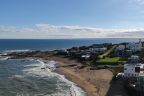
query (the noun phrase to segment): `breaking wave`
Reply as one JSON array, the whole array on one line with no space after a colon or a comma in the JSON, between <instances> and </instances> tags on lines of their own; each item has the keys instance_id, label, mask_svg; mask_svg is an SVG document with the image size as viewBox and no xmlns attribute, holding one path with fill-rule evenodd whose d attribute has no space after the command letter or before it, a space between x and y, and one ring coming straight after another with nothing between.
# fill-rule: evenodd
<instances>
[{"instance_id":1,"label":"breaking wave","mask_svg":"<svg viewBox=\"0 0 144 96\"><path fill-rule=\"evenodd\" d=\"M1 92L0 90L0 96L85 96L85 92L80 88L76 86L76 84L66 79L64 75L61 75L55 72L54 73L55 68L55 64L57 64L58 63L54 61L50 61L36 58L26 58L24 59L0 59L0 84L1 88L0 86ZM6 73L4 74L1 73ZM3 76L3 80L2 78Z\"/></svg>"}]
</instances>

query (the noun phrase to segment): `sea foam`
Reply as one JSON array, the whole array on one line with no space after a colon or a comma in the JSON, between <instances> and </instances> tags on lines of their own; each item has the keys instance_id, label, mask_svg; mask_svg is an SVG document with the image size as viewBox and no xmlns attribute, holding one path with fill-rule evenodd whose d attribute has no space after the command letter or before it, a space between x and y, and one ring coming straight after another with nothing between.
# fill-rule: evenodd
<instances>
[{"instance_id":1,"label":"sea foam","mask_svg":"<svg viewBox=\"0 0 144 96\"><path fill-rule=\"evenodd\" d=\"M57 62L55 61L51 61L53 60L49 61L47 59L47 61L40 59L36 59L35 62L36 60L35 64L29 65L26 66L31 66L32 67L30 68L31 69L22 70L26 72L26 74L28 74L34 76L49 78L50 77L55 77L59 79L61 81L59 82L64 82L64 84L66 84L70 87L69 92L65 92L65 94L64 94L60 92L54 93L50 95L45 95L48 96L85 96L85 92L80 88L76 86L76 84L72 82L67 79L66 79L64 75L61 75L57 73L53 72L53 71L55 68L55 64L57 64ZM57 84L58 89L62 89L61 88L59 85L62 83L57 83ZM34 59L30 59L30 60L34 61ZM33 68L32 66L36 66L34 67Z\"/></svg>"},{"instance_id":2,"label":"sea foam","mask_svg":"<svg viewBox=\"0 0 144 96\"><path fill-rule=\"evenodd\" d=\"M45 60L38 58L31 58L15 59L9 58L11 59L6 59L9 57L0 56L1 60L0 58L1 63L2 63L6 64L4 65L1 64L0 67L5 68L7 69L1 70L2 71L0 75L7 70L8 70L7 76L8 76L7 81L4 83L9 83L9 85L6 84L8 89L3 89L6 93L9 89L10 90L14 93L10 93L12 94L16 93L16 95L14 96L84 96L86 95L84 91L74 83L65 78L65 76L63 75L57 74L59 73L54 72L55 68L55 66L58 62L51 60ZM1 79L3 79L2 77ZM3 87L5 87L4 85ZM57 91L54 91L55 90Z\"/></svg>"}]
</instances>

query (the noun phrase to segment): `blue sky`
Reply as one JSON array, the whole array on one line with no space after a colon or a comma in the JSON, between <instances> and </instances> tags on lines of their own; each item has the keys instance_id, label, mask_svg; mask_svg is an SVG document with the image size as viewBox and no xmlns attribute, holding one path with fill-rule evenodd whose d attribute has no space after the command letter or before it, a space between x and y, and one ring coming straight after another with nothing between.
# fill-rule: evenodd
<instances>
[{"instance_id":1,"label":"blue sky","mask_svg":"<svg viewBox=\"0 0 144 96\"><path fill-rule=\"evenodd\" d=\"M142 32L143 35L144 19L144 0L0 0L0 38L45 38L43 39L50 38L71 38L69 37L76 38L92 38L103 37L101 38L108 37L140 37ZM119 36L117 35L120 34ZM135 34L134 36L132 35Z\"/></svg>"}]
</instances>

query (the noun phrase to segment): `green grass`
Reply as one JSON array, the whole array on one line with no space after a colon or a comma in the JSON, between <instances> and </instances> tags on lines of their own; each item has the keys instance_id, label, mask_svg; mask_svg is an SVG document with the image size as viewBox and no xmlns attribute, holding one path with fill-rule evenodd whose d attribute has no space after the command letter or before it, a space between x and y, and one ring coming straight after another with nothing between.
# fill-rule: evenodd
<instances>
[{"instance_id":1,"label":"green grass","mask_svg":"<svg viewBox=\"0 0 144 96\"><path fill-rule=\"evenodd\" d=\"M112 57L114 58L105 57L104 59L100 59L96 62L118 62L120 59L120 57Z\"/></svg>"}]
</instances>

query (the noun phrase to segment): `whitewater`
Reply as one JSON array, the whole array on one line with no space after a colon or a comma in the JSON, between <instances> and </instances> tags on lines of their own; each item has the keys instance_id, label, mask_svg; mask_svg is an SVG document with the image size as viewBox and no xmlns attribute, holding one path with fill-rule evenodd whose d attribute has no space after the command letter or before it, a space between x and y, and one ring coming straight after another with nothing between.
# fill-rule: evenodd
<instances>
[{"instance_id":1,"label":"whitewater","mask_svg":"<svg viewBox=\"0 0 144 96\"><path fill-rule=\"evenodd\" d=\"M48 60L44 60L39 58L32 58L14 59L9 58L11 57L6 57L0 56L0 96L86 96L85 92L79 87L74 83L65 78L65 76L63 75L61 75L55 72L55 64L59 63L57 62Z\"/></svg>"}]
</instances>

